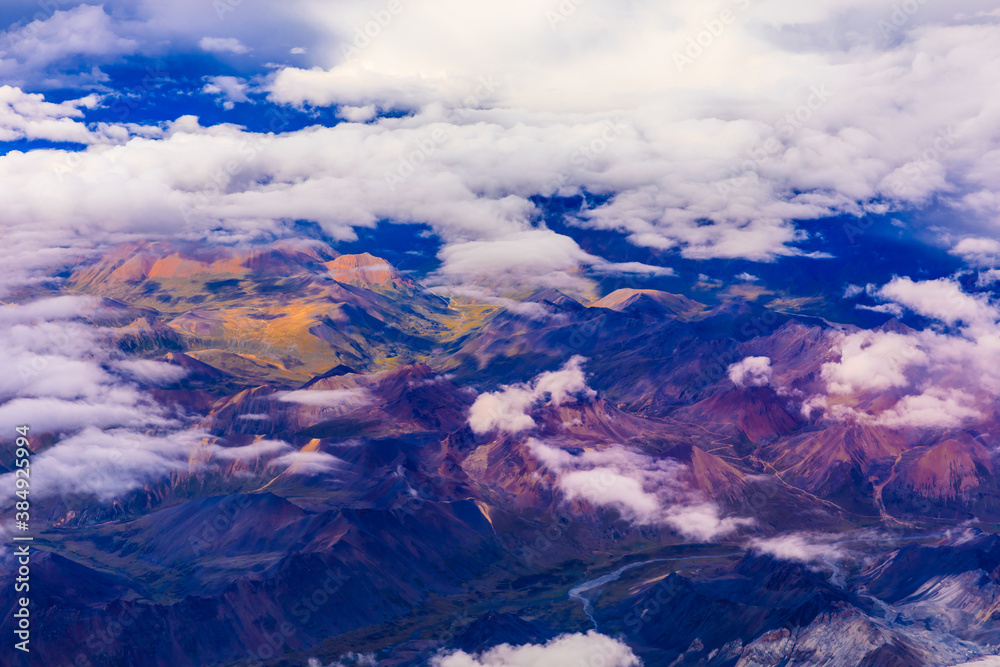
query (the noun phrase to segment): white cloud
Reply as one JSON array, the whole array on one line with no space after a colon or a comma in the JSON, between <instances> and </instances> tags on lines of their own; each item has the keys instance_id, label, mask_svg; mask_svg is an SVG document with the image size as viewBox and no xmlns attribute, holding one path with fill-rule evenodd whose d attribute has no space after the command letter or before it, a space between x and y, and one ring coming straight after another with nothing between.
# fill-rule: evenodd
<instances>
[{"instance_id":1,"label":"white cloud","mask_svg":"<svg viewBox=\"0 0 1000 667\"><path fill-rule=\"evenodd\" d=\"M864 293L865 293L865 289L859 285L849 284L845 289L843 296L843 298L848 299L852 299Z\"/></svg>"},{"instance_id":2,"label":"white cloud","mask_svg":"<svg viewBox=\"0 0 1000 667\"><path fill-rule=\"evenodd\" d=\"M906 371L911 365L924 363L927 359L926 351L922 350L917 339L907 335L890 332L862 331L841 337L840 343L840 361L824 364L821 374L832 394L848 394L860 391L882 391L908 385Z\"/></svg>"},{"instance_id":3,"label":"white cloud","mask_svg":"<svg viewBox=\"0 0 1000 667\"><path fill-rule=\"evenodd\" d=\"M470 410L469 425L475 433L484 433L494 429L512 433L516 433L533 428L536 422L526 413L538 398L530 389L515 386L506 388L500 391L483 394L478 397Z\"/></svg>"},{"instance_id":4,"label":"white cloud","mask_svg":"<svg viewBox=\"0 0 1000 667\"><path fill-rule=\"evenodd\" d=\"M170 423L150 397L128 380L139 375L144 381L167 381L177 375L174 369L166 369L154 362L131 362L112 349L108 334L76 320L82 316L98 315L99 303L89 298L68 296L41 300L25 304L0 306L0 325L4 334L0 339L0 363L7 371L0 378L0 428L10 428L27 422L39 433L72 433L88 427L163 427Z\"/></svg>"},{"instance_id":5,"label":"white cloud","mask_svg":"<svg viewBox=\"0 0 1000 667\"><path fill-rule=\"evenodd\" d=\"M770 357L748 357L729 366L727 373L731 381L738 386L766 386L770 384L772 372Z\"/></svg>"},{"instance_id":6,"label":"white cloud","mask_svg":"<svg viewBox=\"0 0 1000 667\"><path fill-rule=\"evenodd\" d=\"M363 654L354 652L350 652L341 656L335 661L325 666L326 667L377 667L378 662L374 654L370 653ZM308 667L324 667L322 662L315 658L308 659Z\"/></svg>"},{"instance_id":7,"label":"white cloud","mask_svg":"<svg viewBox=\"0 0 1000 667\"><path fill-rule=\"evenodd\" d=\"M104 7L83 4L66 10L58 10L47 16L42 16L24 25L14 26L0 34L0 78L10 84L22 86L30 84L46 87L58 87L103 82L107 78L95 68L80 74L65 74L54 70L56 65L68 65L70 70L78 70L81 62L99 62L135 52L138 47L138 41L119 35L123 26L115 22L105 11Z\"/></svg>"},{"instance_id":8,"label":"white cloud","mask_svg":"<svg viewBox=\"0 0 1000 667\"><path fill-rule=\"evenodd\" d=\"M81 109L94 107L99 99L93 95L78 99L57 103L46 102L43 95L26 93L19 88L3 85L0 89L0 141L14 141L19 139L42 140L83 144L89 144L101 139L100 135L94 133L80 120L85 116Z\"/></svg>"},{"instance_id":9,"label":"white cloud","mask_svg":"<svg viewBox=\"0 0 1000 667\"><path fill-rule=\"evenodd\" d=\"M536 285L546 285L558 288L569 288L576 280L566 275L582 264L597 261L594 257L581 249L575 241L566 236L546 230L511 231L495 239L460 242L449 245L441 251L440 256L444 263L441 273L446 278L457 280L489 280L509 283L532 282ZM530 206L525 202L511 200L510 206L525 207ZM523 214L529 213L526 207Z\"/></svg>"},{"instance_id":10,"label":"white cloud","mask_svg":"<svg viewBox=\"0 0 1000 667\"><path fill-rule=\"evenodd\" d=\"M668 64L704 26L712 11L699 2L631 3L627 10L602 2L571 5L571 15L560 16L553 31L545 15L565 11L520 0L489 11L453 0L443 0L405 8L405 19L394 20L367 40L362 55L347 60L339 52L371 18L362 4L308 5L311 18L338 36L326 51L327 69L285 68L270 82L273 98L291 103L367 105L428 109L434 106L494 108L525 121L543 114L617 116L644 137L639 143L626 135L581 158L582 171L552 169L546 179L616 194L607 205L583 217L594 225L630 231L635 242L658 247L681 247L688 256L769 258L795 252L791 245L801 237L789 220L858 211L884 197L904 205L925 201L931 194L975 190L980 172L964 161L982 152L975 142L989 135L987 124L965 91L988 85L978 64L997 49L991 25L925 6L898 31L899 41L888 42L876 25L894 12L891 3L823 5L805 14L786 1L743 12L684 72ZM912 67L919 54L934 54L933 67ZM663 62L664 67L634 68L634 62ZM752 76L743 64L750 56L755 62ZM830 33L851 36L831 42ZM803 23L787 22L801 14ZM908 100L904 108L891 101Z\"/></svg>"},{"instance_id":11,"label":"white cloud","mask_svg":"<svg viewBox=\"0 0 1000 667\"><path fill-rule=\"evenodd\" d=\"M32 461L32 491L39 499L70 494L93 495L103 502L188 468L190 455L202 444L205 434L183 430L185 424L166 412L138 383L155 385L175 381L184 375L183 369L154 361L127 358L115 348L113 331L94 327L86 320L107 317L106 306L90 297L65 296L0 307L0 366L6 370L0 377L0 429L12 432L17 425L29 424L34 447L42 445L41 435L54 436ZM0 496L13 491L15 485L4 477Z\"/></svg>"},{"instance_id":12,"label":"white cloud","mask_svg":"<svg viewBox=\"0 0 1000 667\"><path fill-rule=\"evenodd\" d=\"M535 422L527 411L534 405L546 399L557 406L574 396L592 396L596 393L588 388L582 366L585 359L574 355L560 370L542 373L530 382L505 387L498 391L481 394L470 408L469 425L475 433L484 433L494 429L514 433L534 428Z\"/></svg>"},{"instance_id":13,"label":"white cloud","mask_svg":"<svg viewBox=\"0 0 1000 667\"><path fill-rule=\"evenodd\" d=\"M249 98L247 97L248 85L246 81L237 77L229 76L214 76L207 79L208 83L203 87L202 92L212 95L220 95L223 99L223 106L227 109L233 109L236 103L241 103L248 102Z\"/></svg>"},{"instance_id":14,"label":"white cloud","mask_svg":"<svg viewBox=\"0 0 1000 667\"><path fill-rule=\"evenodd\" d=\"M688 489L683 479L688 468L673 459L655 459L617 445L574 455L530 438L527 444L532 454L556 476L556 485L568 501L583 500L596 506L616 508L627 521L642 525L666 524L691 539L708 541L733 532L741 526L752 524L752 520L729 517L723 518L718 506Z\"/></svg>"},{"instance_id":15,"label":"white cloud","mask_svg":"<svg viewBox=\"0 0 1000 667\"><path fill-rule=\"evenodd\" d=\"M378 111L376 105L367 105L363 106L342 106L337 109L337 116L350 122L367 122L377 117Z\"/></svg>"},{"instance_id":16,"label":"white cloud","mask_svg":"<svg viewBox=\"0 0 1000 667\"><path fill-rule=\"evenodd\" d=\"M205 51L215 53L224 53L243 54L247 53L251 50L238 39L230 37L223 38L217 37L203 37L199 42L199 47Z\"/></svg>"},{"instance_id":17,"label":"white cloud","mask_svg":"<svg viewBox=\"0 0 1000 667\"><path fill-rule=\"evenodd\" d=\"M366 389L360 388L356 389L322 390L307 389L278 394L278 401L295 403L308 406L313 406L337 408L355 408L369 403L374 399Z\"/></svg>"},{"instance_id":18,"label":"white cloud","mask_svg":"<svg viewBox=\"0 0 1000 667\"><path fill-rule=\"evenodd\" d=\"M950 325L961 323L968 325L983 325L992 326L1000 317L996 307L987 302L985 298L967 295L956 281L947 279L916 281L903 277L897 277L879 290L878 295L903 306L923 316L935 319Z\"/></svg>"},{"instance_id":19,"label":"white cloud","mask_svg":"<svg viewBox=\"0 0 1000 667\"><path fill-rule=\"evenodd\" d=\"M128 359L114 362L113 366L124 375L133 379L154 385L171 384L179 381L187 375L187 370L179 366L151 360L137 359Z\"/></svg>"},{"instance_id":20,"label":"white cloud","mask_svg":"<svg viewBox=\"0 0 1000 667\"><path fill-rule=\"evenodd\" d=\"M99 300L93 297L70 295L65 295L22 303L0 306L0 325L9 326L59 320L66 320L94 315L98 311Z\"/></svg>"},{"instance_id":21,"label":"white cloud","mask_svg":"<svg viewBox=\"0 0 1000 667\"><path fill-rule=\"evenodd\" d=\"M487 241L532 230L535 213L528 198L538 194L591 192L609 196L607 203L568 215L569 224L619 230L639 245L678 249L689 258L740 257L764 261L795 253L811 218L917 205L936 195L971 221L989 222L1000 209L991 107L996 93L984 62L999 60L994 18L974 17L973 2L961 0L945 9L924 6L888 39L876 26L893 12L892 2L819 3L806 12L787 0L745 10L687 67L673 65L714 12L695 0L614 4L604 0L546 8L528 0L487 8L446 0L409 5L379 28L359 56L346 60L343 49L372 21L370 4L356 0L334 3L303 0L278 10L262 5L246 12L192 0L134 6L109 0L107 7L79 7L44 21L50 36L23 53L48 53L46 63L69 47L56 28L72 18L86 28L83 49L113 57L135 47L152 52L169 44L288 56L290 43L310 56L301 68L281 67L267 83L274 98L291 103L338 104L347 120L371 119L370 108L410 108L416 113L404 119L380 119L360 135L347 128L302 131L293 143L275 139L266 155L245 159L259 138L231 128L219 146L200 146L211 169L238 161L240 177L185 183L174 174L188 164L169 142L135 145L132 159L113 165L86 159L88 179L121 181L112 194L99 188L89 198L106 197L103 208L86 206L76 215L124 232L145 215L142 201L199 203L197 224L203 229L279 226L282 220L312 219L347 236L351 227L386 219L427 222L451 245ZM577 248L559 248L553 263L576 261L599 271ZM416 166L415 171L395 190L385 186L385 174ZM105 208L115 209L119 224L94 220ZM224 16L227 37L208 36ZM294 145L307 141L314 148L306 160ZM132 23L110 18L108 14L138 16ZM315 168L295 177L295 163ZM663 65L636 69L635 61ZM135 169L148 159L157 169Z\"/></svg>"},{"instance_id":22,"label":"white cloud","mask_svg":"<svg viewBox=\"0 0 1000 667\"><path fill-rule=\"evenodd\" d=\"M0 406L0 427L10 430L27 422L41 433L72 433L88 427L110 428L119 426L137 428L156 426L164 427L170 425L169 421L156 415L156 406L129 387L107 389L99 402L82 398L67 399L54 397L24 398L14 399Z\"/></svg>"},{"instance_id":23,"label":"white cloud","mask_svg":"<svg viewBox=\"0 0 1000 667\"><path fill-rule=\"evenodd\" d=\"M494 647L479 655L474 655L461 651L439 653L430 659L432 667L543 667L598 664L608 667L640 667L642 662L625 643L593 631L583 634L579 633L563 635L542 644L527 644L520 646L505 644Z\"/></svg>"},{"instance_id":24,"label":"white cloud","mask_svg":"<svg viewBox=\"0 0 1000 667\"><path fill-rule=\"evenodd\" d=\"M66 495L96 496L98 500L104 502L152 482L163 479L169 472L188 470L188 458L201 442L203 435L193 432L180 432L161 437L123 430L102 431L96 428L88 428L36 455L32 461L32 495L38 498ZM11 491L0 491L0 495L12 494L14 486L8 475L3 475L4 488Z\"/></svg>"},{"instance_id":25,"label":"white cloud","mask_svg":"<svg viewBox=\"0 0 1000 667\"><path fill-rule=\"evenodd\" d=\"M1000 262L1000 241L988 238L970 237L961 240L953 246L950 252L963 258L972 266L981 267L996 267Z\"/></svg>"},{"instance_id":26,"label":"white cloud","mask_svg":"<svg viewBox=\"0 0 1000 667\"><path fill-rule=\"evenodd\" d=\"M903 332L876 330L836 334L832 342L837 358L823 364L820 372L826 395L816 396L806 402L808 408L829 407L828 416L865 420L891 427L950 428L981 419L992 411L994 398L1000 390L1000 374L993 360L1000 351L1000 332L995 324L1000 317L995 307L984 298L964 293L956 282L945 279L915 282L907 278L897 278L884 287L869 291L876 296L895 300L889 306L903 307L955 327L946 333L934 330Z\"/></svg>"},{"instance_id":27,"label":"white cloud","mask_svg":"<svg viewBox=\"0 0 1000 667\"><path fill-rule=\"evenodd\" d=\"M899 400L892 408L881 413L876 421L887 426L925 428L954 428L971 419L982 416L972 395L958 389L946 389L930 387L921 394L906 396Z\"/></svg>"},{"instance_id":28,"label":"white cloud","mask_svg":"<svg viewBox=\"0 0 1000 667\"><path fill-rule=\"evenodd\" d=\"M989 287L1000 281L1000 269L990 269L980 273L977 278L977 287L981 288L985 287Z\"/></svg>"},{"instance_id":29,"label":"white cloud","mask_svg":"<svg viewBox=\"0 0 1000 667\"><path fill-rule=\"evenodd\" d=\"M805 533L792 533L768 538L754 538L749 541L750 547L757 551L768 554L778 559L804 563L831 562L843 559L846 554L833 543L842 537L837 535L816 535Z\"/></svg>"},{"instance_id":30,"label":"white cloud","mask_svg":"<svg viewBox=\"0 0 1000 667\"><path fill-rule=\"evenodd\" d=\"M297 451L284 454L268 462L271 467L284 468L286 472L292 472L302 475L313 475L340 471L344 466L344 462L340 459L327 453L319 451Z\"/></svg>"},{"instance_id":31,"label":"white cloud","mask_svg":"<svg viewBox=\"0 0 1000 667\"><path fill-rule=\"evenodd\" d=\"M260 440L249 445L237 447L228 447L216 446L211 449L214 458L226 460L251 460L286 453L291 449L291 445L282 441Z\"/></svg>"}]
</instances>

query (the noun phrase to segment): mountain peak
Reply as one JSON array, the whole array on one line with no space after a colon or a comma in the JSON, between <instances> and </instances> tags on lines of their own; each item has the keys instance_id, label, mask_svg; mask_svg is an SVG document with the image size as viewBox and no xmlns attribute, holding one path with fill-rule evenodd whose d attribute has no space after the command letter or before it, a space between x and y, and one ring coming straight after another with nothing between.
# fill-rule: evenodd
<instances>
[{"instance_id":1,"label":"mountain peak","mask_svg":"<svg viewBox=\"0 0 1000 667\"><path fill-rule=\"evenodd\" d=\"M339 282L369 289L410 290L415 289L415 285L411 281L404 277L386 260L365 252L358 254L342 255L325 264L332 278Z\"/></svg>"},{"instance_id":2,"label":"mountain peak","mask_svg":"<svg viewBox=\"0 0 1000 667\"><path fill-rule=\"evenodd\" d=\"M583 307L578 301L558 290L553 288L542 288L537 290L523 300L526 302L531 302L547 304L561 310L581 310Z\"/></svg>"},{"instance_id":3,"label":"mountain peak","mask_svg":"<svg viewBox=\"0 0 1000 667\"><path fill-rule=\"evenodd\" d=\"M615 291L590 304L589 307L605 308L622 312L644 312L663 311L674 316L684 318L690 317L704 310L705 306L684 296L651 289L635 289L623 288Z\"/></svg>"}]
</instances>

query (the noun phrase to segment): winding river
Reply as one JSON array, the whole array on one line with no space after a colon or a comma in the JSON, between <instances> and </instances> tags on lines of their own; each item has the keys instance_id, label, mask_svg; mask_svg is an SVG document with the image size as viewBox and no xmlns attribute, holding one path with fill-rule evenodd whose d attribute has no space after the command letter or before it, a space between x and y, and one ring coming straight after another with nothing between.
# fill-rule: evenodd
<instances>
[{"instance_id":1,"label":"winding river","mask_svg":"<svg viewBox=\"0 0 1000 667\"><path fill-rule=\"evenodd\" d=\"M626 572L650 564L664 562L679 562L740 556L744 552L735 552L726 554L691 556L687 557L661 558L634 563L621 567L611 573L580 583L569 590L568 597L581 603L585 612L595 628L598 629L598 624L593 615L593 609L589 598L585 596L585 593L617 580Z\"/></svg>"}]
</instances>

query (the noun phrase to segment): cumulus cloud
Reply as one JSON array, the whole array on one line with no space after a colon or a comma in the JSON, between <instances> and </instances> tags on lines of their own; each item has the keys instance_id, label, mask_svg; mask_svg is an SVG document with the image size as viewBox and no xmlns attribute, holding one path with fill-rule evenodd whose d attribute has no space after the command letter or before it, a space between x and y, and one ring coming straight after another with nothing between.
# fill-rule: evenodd
<instances>
[{"instance_id":1,"label":"cumulus cloud","mask_svg":"<svg viewBox=\"0 0 1000 667\"><path fill-rule=\"evenodd\" d=\"M555 665L585 665L598 663L607 667L640 667L643 663L624 642L590 630L587 634L576 633L559 636L543 644L528 644L517 646L502 644L477 655L470 654L463 651L441 652L431 658L432 667L549 667Z\"/></svg>"},{"instance_id":2,"label":"cumulus cloud","mask_svg":"<svg viewBox=\"0 0 1000 667\"><path fill-rule=\"evenodd\" d=\"M555 21L543 20L536 4L525 2L508 3L501 12L444 0L404 9L406 20L392 20L365 38L361 54L349 58L343 52L371 20L360 3L312 8L312 18L340 36L339 49L329 49L327 69L284 68L270 82L272 99L293 104L377 106L428 109L436 104L451 108L500 109L526 123L544 113L623 117L628 132L581 141L575 169L556 165L542 181L561 191L583 188L614 194L607 204L580 216L583 223L630 232L633 242L656 247L680 247L687 256L768 259L793 252L802 235L789 220L876 209L886 200L904 206L919 204L935 193L950 194L956 206L987 205L987 190L963 201L954 193L977 191L987 172L963 164L989 130L963 92L984 75L975 63L994 50L992 23L926 8L894 32L902 39L888 41L876 25L894 12L891 3L825 5L789 24L799 10L788 2L746 12L689 65L636 70L629 63L659 61L666 50L676 64L693 36L703 29L707 9L698 2L638 3L621 12L603 3L573 6L571 17L556 7L547 12ZM774 76L746 76L740 54L753 53L758 72L781 72ZM925 70L908 65L921 53L938 54L937 66ZM901 97L924 112L915 116L890 102ZM609 20L629 39L606 37ZM954 86L950 104L941 104L941 90ZM850 34L850 39L830 42L830 34ZM654 156L641 171L635 161ZM474 57L469 56L468 42L477 44ZM586 48L586 59L571 56ZM516 42L518 57L509 57ZM423 48L429 38L437 47Z\"/></svg>"},{"instance_id":3,"label":"cumulus cloud","mask_svg":"<svg viewBox=\"0 0 1000 667\"><path fill-rule=\"evenodd\" d=\"M748 357L729 366L727 373L731 381L739 387L748 386L766 386L770 384L772 373L770 357Z\"/></svg>"},{"instance_id":4,"label":"cumulus cloud","mask_svg":"<svg viewBox=\"0 0 1000 667\"><path fill-rule=\"evenodd\" d=\"M1000 336L996 324L1000 316L995 306L983 297L965 293L955 281L947 279L916 281L906 278L896 278L885 286L868 290L879 298L892 299L892 304L948 325L952 329L903 332L876 330L836 334L833 343L838 358L824 364L820 371L827 395L815 397L806 403L806 408L825 407L828 415L840 418L861 419L892 427L948 428L979 419L988 413L1000 387L1000 375L993 361L1000 350Z\"/></svg>"},{"instance_id":5,"label":"cumulus cloud","mask_svg":"<svg viewBox=\"0 0 1000 667\"><path fill-rule=\"evenodd\" d=\"M378 114L378 108L374 105L365 105L363 106L342 106L337 109L337 113L338 117L351 122L366 122L375 118Z\"/></svg>"},{"instance_id":6,"label":"cumulus cloud","mask_svg":"<svg viewBox=\"0 0 1000 667\"><path fill-rule=\"evenodd\" d=\"M910 336L891 332L862 331L842 337L840 341L840 361L825 364L822 369L822 375L830 392L836 394L849 394L861 391L879 391L906 386L909 382L905 373L911 365L925 362L927 357L918 340Z\"/></svg>"},{"instance_id":7,"label":"cumulus cloud","mask_svg":"<svg viewBox=\"0 0 1000 667\"><path fill-rule=\"evenodd\" d=\"M514 282L532 279L535 283L559 288L569 285L572 279L567 278L566 273L575 269L584 262L590 262L597 259L584 251L569 237L546 230L515 231L490 240L478 240L454 243L443 249L439 255L444 262L441 274L454 279L480 279L489 277ZM520 202L512 201L510 205L520 205Z\"/></svg>"},{"instance_id":8,"label":"cumulus cloud","mask_svg":"<svg viewBox=\"0 0 1000 667\"><path fill-rule=\"evenodd\" d=\"M63 295L21 303L3 305L0 309L0 326L10 326L58 320L66 320L82 317L88 317L97 313L100 300L87 296Z\"/></svg>"},{"instance_id":9,"label":"cumulus cloud","mask_svg":"<svg viewBox=\"0 0 1000 667\"><path fill-rule=\"evenodd\" d=\"M94 94L78 99L57 103L46 102L43 95L26 93L19 88L3 85L0 89L0 141L14 141L19 139L42 140L83 144L90 144L102 139L101 134L96 134L81 120L84 116L82 109L95 107L99 100Z\"/></svg>"},{"instance_id":10,"label":"cumulus cloud","mask_svg":"<svg viewBox=\"0 0 1000 667\"><path fill-rule=\"evenodd\" d=\"M949 325L961 323L967 325L991 325L1000 318L997 308L988 302L985 298L966 294L955 280L945 279L914 281L909 278L897 277L879 290L878 295L907 308L920 315L937 320Z\"/></svg>"},{"instance_id":11,"label":"cumulus cloud","mask_svg":"<svg viewBox=\"0 0 1000 667\"><path fill-rule=\"evenodd\" d=\"M60 71L57 66L64 65L71 71L78 70L81 62L102 62L137 51L138 41L121 35L123 26L112 19L101 5L81 5L65 10L57 10L46 16L42 15L24 25L16 25L0 34L0 78L9 83L23 86L27 84L54 87L92 84L105 81L107 77L95 68L81 73L67 73Z\"/></svg>"},{"instance_id":12,"label":"cumulus cloud","mask_svg":"<svg viewBox=\"0 0 1000 667\"><path fill-rule=\"evenodd\" d=\"M708 541L730 533L753 521L739 518L723 518L717 505L688 490L683 478L688 468L673 459L655 459L620 446L613 446L576 455L533 439L528 442L530 452L556 476L556 485L568 500L582 500L597 506L617 509L626 520L641 525L665 524L692 539Z\"/></svg>"},{"instance_id":13,"label":"cumulus cloud","mask_svg":"<svg viewBox=\"0 0 1000 667\"><path fill-rule=\"evenodd\" d=\"M222 99L224 108L229 109L233 109L236 103L242 103L250 101L247 95L248 85L246 81L237 77L231 76L215 76L213 77L208 77L208 81L203 88L202 92L212 95L219 95Z\"/></svg>"},{"instance_id":14,"label":"cumulus cloud","mask_svg":"<svg viewBox=\"0 0 1000 667\"><path fill-rule=\"evenodd\" d=\"M221 15L211 4L185 0L180 5L144 4L131 24L111 19L102 7L79 7L44 20L48 30L74 16L113 53L165 44L200 44L222 52L304 49L309 55L303 67L276 66L265 85L278 103L336 105L348 123L264 137L226 126L201 133L196 160L179 146L192 138L178 131L104 156L87 154L61 176L65 199L81 203L67 216L61 201L41 201L35 193L52 191L43 176L66 155L1 158L0 177L14 184L10 218L58 229L135 233L156 229L195 233L216 229L242 235L267 234L294 220L314 220L335 238L351 238L354 228L387 219L427 223L446 243L448 265L475 269L473 258L487 254L508 257L502 270L518 274L517 254L502 245L474 246L539 231L532 196L596 192L602 200L566 216L567 224L619 231L638 245L677 250L692 259L739 257L763 261L800 253L810 218L921 206L935 195L969 219L986 223L999 210L990 108L994 87L981 63L998 60L995 18L974 15L971 0L962 0L947 11L925 6L889 39L875 26L893 12L891 2L822 4L807 13L786 1L747 11L690 64L678 65L691 37L703 31L707 8L694 0L661 3L644 0L624 8L603 2L546 10L526 0L486 9L453 0L408 5L355 46L372 20L370 5L359 0L330 4L306 0L280 12L261 5L252 12L225 11L227 37L212 36ZM566 280L577 266L599 271L608 268L565 240L549 240L553 250L528 275ZM56 32L25 54L69 48ZM212 82L232 105L246 91ZM405 118L372 116L376 109L410 109ZM289 41L266 39L280 25ZM664 67L634 68L634 62L665 62ZM110 14L127 3L108 0Z\"/></svg>"},{"instance_id":15,"label":"cumulus cloud","mask_svg":"<svg viewBox=\"0 0 1000 667\"><path fill-rule=\"evenodd\" d=\"M973 396L959 389L930 387L920 394L905 396L890 409L883 412L878 416L878 423L893 427L907 426L919 428L951 428L956 427L969 420L982 416Z\"/></svg>"},{"instance_id":16,"label":"cumulus cloud","mask_svg":"<svg viewBox=\"0 0 1000 667\"><path fill-rule=\"evenodd\" d=\"M961 240L952 247L950 252L961 257L972 266L981 267L994 267L1000 264L1000 241L991 238L972 237Z\"/></svg>"},{"instance_id":17,"label":"cumulus cloud","mask_svg":"<svg viewBox=\"0 0 1000 667\"><path fill-rule=\"evenodd\" d=\"M843 298L848 299L852 299L865 293L865 289L859 285L849 284L845 289L843 296Z\"/></svg>"},{"instance_id":18,"label":"cumulus cloud","mask_svg":"<svg viewBox=\"0 0 1000 667\"><path fill-rule=\"evenodd\" d=\"M484 433L495 429L512 433L516 433L533 428L535 423L527 410L545 399L554 405L559 405L574 396L592 397L597 393L587 387L586 378L582 367L585 359L574 355L560 370L542 373L528 383L507 386L498 391L481 394L470 408L469 425L475 433Z\"/></svg>"}]
</instances>

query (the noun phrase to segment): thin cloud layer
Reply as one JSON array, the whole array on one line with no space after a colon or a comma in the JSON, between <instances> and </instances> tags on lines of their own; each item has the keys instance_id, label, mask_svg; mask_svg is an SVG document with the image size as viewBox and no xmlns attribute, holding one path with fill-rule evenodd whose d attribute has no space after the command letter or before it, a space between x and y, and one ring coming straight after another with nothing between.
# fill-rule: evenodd
<instances>
[{"instance_id":1,"label":"thin cloud layer","mask_svg":"<svg viewBox=\"0 0 1000 667\"><path fill-rule=\"evenodd\" d=\"M843 537L839 535L816 535L805 533L793 533L769 538L755 538L749 541L749 545L753 550L770 555L778 559L809 564L823 563L830 564L843 559L846 555L844 551L833 543Z\"/></svg>"},{"instance_id":2,"label":"thin cloud layer","mask_svg":"<svg viewBox=\"0 0 1000 667\"><path fill-rule=\"evenodd\" d=\"M162 436L152 436L129 430L119 429L103 430L91 427L36 455L32 461L32 495L40 499L61 496L94 497L100 502L107 502L148 484L160 481L173 472L187 471L188 458L202 440L203 435L195 432L178 432ZM13 495L14 483L8 478L13 475L4 475L5 487L11 490L5 494Z\"/></svg>"}]
</instances>

